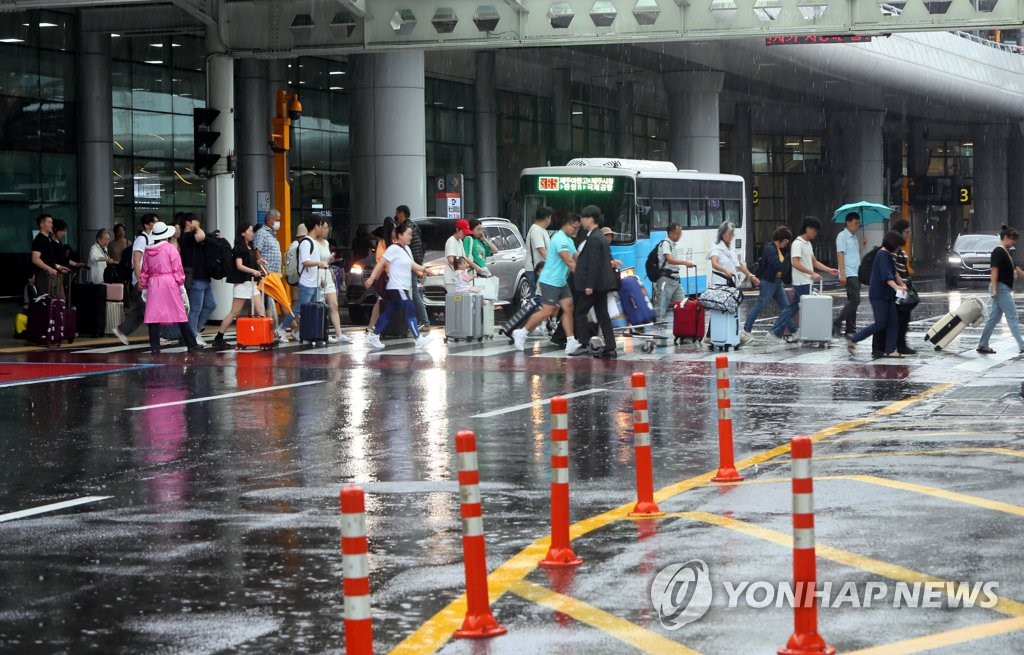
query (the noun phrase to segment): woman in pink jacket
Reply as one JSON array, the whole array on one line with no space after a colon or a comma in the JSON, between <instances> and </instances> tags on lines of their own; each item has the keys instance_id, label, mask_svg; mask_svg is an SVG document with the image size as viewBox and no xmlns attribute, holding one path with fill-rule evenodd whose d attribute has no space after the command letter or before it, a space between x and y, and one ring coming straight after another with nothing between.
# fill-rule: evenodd
<instances>
[{"instance_id":1,"label":"woman in pink jacket","mask_svg":"<svg viewBox=\"0 0 1024 655\"><path fill-rule=\"evenodd\" d=\"M158 221L154 226L142 261L139 285L143 291L145 304L145 322L148 326L152 354L159 354L161 325L177 325L189 352L199 351L203 349L197 342L188 322L187 311L187 295L184 290L185 275L178 250L167 240L175 235L175 228Z\"/></svg>"}]
</instances>

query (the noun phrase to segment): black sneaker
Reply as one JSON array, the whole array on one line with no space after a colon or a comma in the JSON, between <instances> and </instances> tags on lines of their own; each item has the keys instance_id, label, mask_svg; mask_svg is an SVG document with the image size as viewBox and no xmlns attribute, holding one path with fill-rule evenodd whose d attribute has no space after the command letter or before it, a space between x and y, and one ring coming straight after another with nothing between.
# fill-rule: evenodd
<instances>
[{"instance_id":1,"label":"black sneaker","mask_svg":"<svg viewBox=\"0 0 1024 655\"><path fill-rule=\"evenodd\" d=\"M991 348L987 346L981 346L983 347L978 347L976 351L980 354L995 354L995 351Z\"/></svg>"},{"instance_id":2,"label":"black sneaker","mask_svg":"<svg viewBox=\"0 0 1024 655\"><path fill-rule=\"evenodd\" d=\"M218 351L223 351L230 350L231 346L222 338L216 338L212 345L213 350Z\"/></svg>"},{"instance_id":3,"label":"black sneaker","mask_svg":"<svg viewBox=\"0 0 1024 655\"><path fill-rule=\"evenodd\" d=\"M590 349L586 346L581 345L581 346L572 352L567 355L573 357L588 355L592 355Z\"/></svg>"},{"instance_id":4,"label":"black sneaker","mask_svg":"<svg viewBox=\"0 0 1024 655\"><path fill-rule=\"evenodd\" d=\"M605 349L600 354L600 358L609 359L613 359L617 358L617 350L609 349Z\"/></svg>"}]
</instances>

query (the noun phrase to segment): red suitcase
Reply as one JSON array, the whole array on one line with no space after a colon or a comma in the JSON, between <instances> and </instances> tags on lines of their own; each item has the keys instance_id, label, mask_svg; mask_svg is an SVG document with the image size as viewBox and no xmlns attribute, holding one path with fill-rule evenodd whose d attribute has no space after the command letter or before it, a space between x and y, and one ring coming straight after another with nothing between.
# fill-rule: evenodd
<instances>
[{"instance_id":1,"label":"red suitcase","mask_svg":"<svg viewBox=\"0 0 1024 655\"><path fill-rule=\"evenodd\" d=\"M697 300L687 300L675 303L673 307L673 329L674 343L678 344L686 339L691 339L695 342L702 340L705 333L705 309Z\"/></svg>"}]
</instances>

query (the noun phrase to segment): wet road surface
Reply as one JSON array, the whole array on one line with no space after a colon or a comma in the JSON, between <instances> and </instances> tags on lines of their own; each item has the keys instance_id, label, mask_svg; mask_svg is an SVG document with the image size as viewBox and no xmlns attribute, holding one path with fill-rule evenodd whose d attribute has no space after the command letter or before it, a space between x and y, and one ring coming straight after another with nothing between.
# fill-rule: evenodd
<instances>
[{"instance_id":1,"label":"wet road surface","mask_svg":"<svg viewBox=\"0 0 1024 655\"><path fill-rule=\"evenodd\" d=\"M344 651L338 490L353 482L366 489L375 652L431 653L774 653L793 631L791 608L728 607L724 582L787 581L792 575L788 439L795 434L814 435L819 581L998 581L999 605L988 609L821 608L820 631L841 653L889 645L883 652L969 653L984 647L1024 653L1024 575L1017 559L1024 494L1018 475L1023 365L1004 326L995 333L993 357L973 353L981 327L968 329L947 352L935 353L919 338L961 295L928 294L916 312L910 340L922 353L903 360L873 360L864 352L758 343L730 355L737 460L747 481L719 487L707 481L718 463L713 354L689 344L642 354L626 339L620 360L569 359L542 340L531 340L529 354L516 353L502 340L469 345L435 343L421 354L408 342L391 342L384 353L368 353L359 334L352 345L257 352L145 355L142 345L3 356L0 365L0 560L5 575L0 600L0 651L14 653L335 653ZM453 435L461 428L477 432L493 610L510 634L482 642L451 641L464 589ZM559 576L534 568L549 535L549 417L546 399L569 393L573 547L585 564ZM706 561L716 595L706 616L677 630L665 629L650 598L651 580L663 567L696 559ZM624 516L635 500L630 373L648 374L655 486L665 519L635 523ZM47 510L46 505L77 500L84 504Z\"/></svg>"}]
</instances>

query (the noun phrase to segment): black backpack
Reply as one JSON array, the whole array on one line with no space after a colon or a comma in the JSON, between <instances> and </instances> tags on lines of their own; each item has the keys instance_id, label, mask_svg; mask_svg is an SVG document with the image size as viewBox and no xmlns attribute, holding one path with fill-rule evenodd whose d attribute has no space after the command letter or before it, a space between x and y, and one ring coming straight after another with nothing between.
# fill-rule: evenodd
<instances>
[{"instance_id":1,"label":"black backpack","mask_svg":"<svg viewBox=\"0 0 1024 655\"><path fill-rule=\"evenodd\" d=\"M203 249L204 253L207 273L211 279L224 279L228 277L233 267L232 245L224 238L211 235L207 235Z\"/></svg>"},{"instance_id":2,"label":"black backpack","mask_svg":"<svg viewBox=\"0 0 1024 655\"><path fill-rule=\"evenodd\" d=\"M866 285L870 284L870 277L875 257L881 247L876 246L862 257L862 259L858 269L858 277L859 281L862 285Z\"/></svg>"},{"instance_id":3,"label":"black backpack","mask_svg":"<svg viewBox=\"0 0 1024 655\"><path fill-rule=\"evenodd\" d=\"M661 265L658 252L662 244L668 241L667 239L662 241L654 248L650 252L647 257L645 264L645 271L650 282L654 283L662 274L663 267Z\"/></svg>"}]
</instances>

